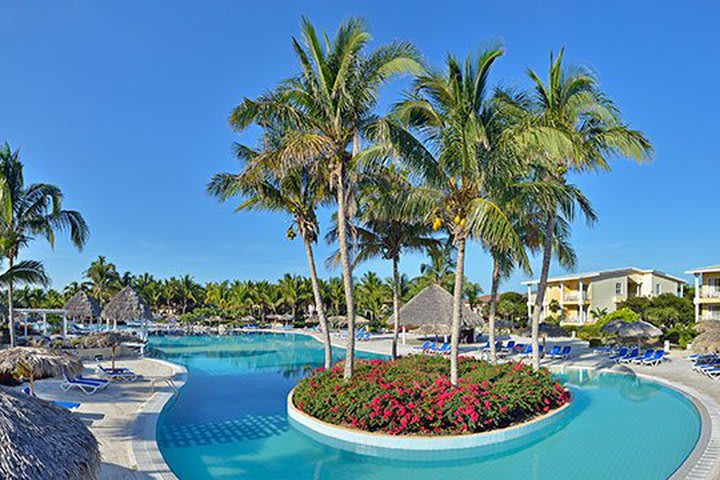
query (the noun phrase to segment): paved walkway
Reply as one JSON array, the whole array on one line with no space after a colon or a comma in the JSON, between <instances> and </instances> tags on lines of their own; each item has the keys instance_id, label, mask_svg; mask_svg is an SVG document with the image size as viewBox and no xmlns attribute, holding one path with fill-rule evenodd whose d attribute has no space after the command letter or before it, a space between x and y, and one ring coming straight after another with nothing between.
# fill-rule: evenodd
<instances>
[{"instance_id":1,"label":"paved walkway","mask_svg":"<svg viewBox=\"0 0 720 480\"><path fill-rule=\"evenodd\" d=\"M76 389L64 393L59 387L60 381L55 379L41 380L36 383L36 392L39 397L46 399L78 402L82 404L76 411L99 441L103 461L100 473L100 480L148 479L155 478L155 471L139 471L132 441L137 441L137 424L143 420L143 406L156 393L169 390L168 386L160 380L174 375L174 370L171 366L151 359L141 360L119 360L117 366L130 368L144 377L132 383L112 383L108 388L93 395L87 395ZM94 367L89 366L85 375L96 375ZM155 390L152 385L154 380L158 380Z\"/></svg>"}]
</instances>

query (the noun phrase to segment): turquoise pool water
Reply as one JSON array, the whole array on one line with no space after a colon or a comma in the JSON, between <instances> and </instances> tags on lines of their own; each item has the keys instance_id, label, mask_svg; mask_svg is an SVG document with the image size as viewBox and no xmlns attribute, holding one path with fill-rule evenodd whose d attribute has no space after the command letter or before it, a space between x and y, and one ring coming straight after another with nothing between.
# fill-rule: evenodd
<instances>
[{"instance_id":1,"label":"turquoise pool water","mask_svg":"<svg viewBox=\"0 0 720 480\"><path fill-rule=\"evenodd\" d=\"M154 355L186 366L190 376L176 400L168 404L159 419L157 433L158 445L168 464L181 479L320 480L357 480L548 479L664 479L671 475L687 457L699 437L700 421L697 411L685 397L662 386L623 375L571 371L561 376L573 390L576 398L571 419L562 429L525 447L501 454L459 461L429 462L390 460L362 456L325 446L294 430L287 422L285 411L286 395L307 370L322 364L322 346L309 337L291 334L251 334L237 337L200 337L156 338L151 340Z\"/></svg>"}]
</instances>

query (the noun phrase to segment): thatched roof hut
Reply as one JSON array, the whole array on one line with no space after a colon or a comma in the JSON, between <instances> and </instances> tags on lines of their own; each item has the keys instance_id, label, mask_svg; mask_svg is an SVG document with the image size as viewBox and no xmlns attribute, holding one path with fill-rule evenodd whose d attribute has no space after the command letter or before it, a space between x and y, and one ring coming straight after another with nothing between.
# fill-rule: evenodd
<instances>
[{"instance_id":1,"label":"thatched roof hut","mask_svg":"<svg viewBox=\"0 0 720 480\"><path fill-rule=\"evenodd\" d=\"M702 332L692 341L692 350L697 353L720 353L720 322L710 321L702 321L696 325L696 330Z\"/></svg>"},{"instance_id":2,"label":"thatched roof hut","mask_svg":"<svg viewBox=\"0 0 720 480\"><path fill-rule=\"evenodd\" d=\"M84 336L81 341L84 348L115 348L121 344L127 342L136 342L139 340L136 336L118 331L110 331L106 332L96 333Z\"/></svg>"},{"instance_id":3,"label":"thatched roof hut","mask_svg":"<svg viewBox=\"0 0 720 480\"><path fill-rule=\"evenodd\" d=\"M453 299L452 295L439 285L433 284L426 287L400 308L400 324L409 328L418 329L427 333L444 334L450 332L452 321ZM463 303L461 309L462 327L471 327L483 325L483 320L479 315L471 310ZM394 315L389 318L390 323L394 322Z\"/></svg>"},{"instance_id":4,"label":"thatched roof hut","mask_svg":"<svg viewBox=\"0 0 720 480\"><path fill-rule=\"evenodd\" d=\"M662 335L662 331L653 325L647 322L641 320L632 322L626 322L619 319L611 322L601 327L601 331L618 336L618 337L631 339L650 338L658 337Z\"/></svg>"},{"instance_id":5,"label":"thatched roof hut","mask_svg":"<svg viewBox=\"0 0 720 480\"><path fill-rule=\"evenodd\" d=\"M56 406L49 402L14 392L0 387L0 478L11 480L45 480L56 479L63 480L86 479L93 480L97 478L101 459L97 440L84 424L80 418L63 408Z\"/></svg>"},{"instance_id":6,"label":"thatched roof hut","mask_svg":"<svg viewBox=\"0 0 720 480\"><path fill-rule=\"evenodd\" d=\"M563 328L558 325L550 324L552 323L541 322L539 325L539 337L568 337L569 333ZM532 333L531 327L526 327L520 331L520 335L530 337Z\"/></svg>"},{"instance_id":7,"label":"thatched roof hut","mask_svg":"<svg viewBox=\"0 0 720 480\"><path fill-rule=\"evenodd\" d=\"M92 297L83 291L78 291L65 303L64 308L67 312L67 317L84 321L92 320L100 317L102 309L97 301Z\"/></svg>"},{"instance_id":8,"label":"thatched roof hut","mask_svg":"<svg viewBox=\"0 0 720 480\"><path fill-rule=\"evenodd\" d=\"M153 316L149 307L136 291L129 286L127 286L114 296L110 300L102 311L102 319L106 321L121 322L126 322L138 320L152 320Z\"/></svg>"}]
</instances>

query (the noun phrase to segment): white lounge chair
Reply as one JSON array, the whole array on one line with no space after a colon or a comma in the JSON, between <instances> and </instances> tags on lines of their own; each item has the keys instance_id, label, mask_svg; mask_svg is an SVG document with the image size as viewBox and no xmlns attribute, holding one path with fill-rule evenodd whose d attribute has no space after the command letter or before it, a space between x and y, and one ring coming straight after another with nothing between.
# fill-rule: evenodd
<instances>
[{"instance_id":1,"label":"white lounge chair","mask_svg":"<svg viewBox=\"0 0 720 480\"><path fill-rule=\"evenodd\" d=\"M91 395L106 388L110 382L102 379L84 378L82 376L78 376L72 379L64 372L64 377L63 381L60 385L60 387L63 391L67 391L73 388L77 388L87 395Z\"/></svg>"}]
</instances>

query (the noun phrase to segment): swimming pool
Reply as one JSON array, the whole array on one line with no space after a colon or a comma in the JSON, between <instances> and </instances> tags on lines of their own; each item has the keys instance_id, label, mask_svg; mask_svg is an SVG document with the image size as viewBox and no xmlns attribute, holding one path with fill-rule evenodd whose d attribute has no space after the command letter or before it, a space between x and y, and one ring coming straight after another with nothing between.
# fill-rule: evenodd
<instances>
[{"instance_id":1,"label":"swimming pool","mask_svg":"<svg viewBox=\"0 0 720 480\"><path fill-rule=\"evenodd\" d=\"M461 478L466 479L661 479L670 476L691 452L700 434L700 417L692 403L679 393L654 383L619 374L573 371L561 375L575 393L573 416L562 429L528 446L501 454L459 461L427 462L391 460L363 456L325 446L296 431L288 423L285 411L286 395L308 369L322 364L322 345L304 335L258 333L234 337L167 337L151 339L153 355L186 366L189 372L188 380L176 400L166 406L158 421L157 443L166 461L180 479L211 479L240 478L254 480L289 479L429 480Z\"/></svg>"}]
</instances>

